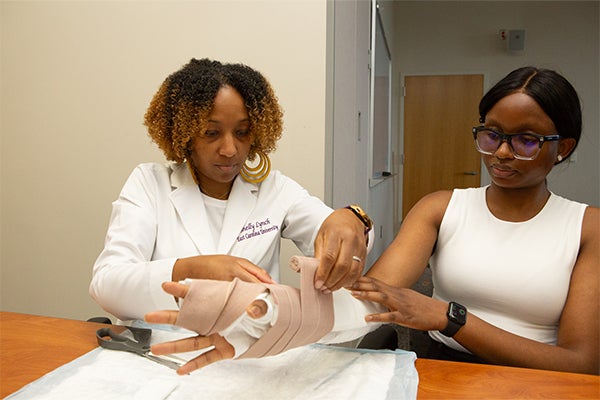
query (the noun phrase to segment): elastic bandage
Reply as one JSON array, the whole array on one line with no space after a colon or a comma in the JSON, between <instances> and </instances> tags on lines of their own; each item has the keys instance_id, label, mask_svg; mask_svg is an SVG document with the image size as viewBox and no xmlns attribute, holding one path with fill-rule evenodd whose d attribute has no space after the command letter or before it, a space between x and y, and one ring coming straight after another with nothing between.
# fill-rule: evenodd
<instances>
[{"instance_id":1,"label":"elastic bandage","mask_svg":"<svg viewBox=\"0 0 600 400\"><path fill-rule=\"evenodd\" d=\"M227 335L234 333L229 327L243 324L241 320L247 320L246 307L266 291L275 302L276 311L271 318L271 322L260 320L258 324L242 327L247 334L254 336L248 329L255 329L256 334L265 333L250 345L240 356L236 347L236 358L256 358L275 355L296 347L317 342L332 330L334 323L333 301L331 293L325 294L313 287L314 275L319 264L318 259L296 256L290 259L290 267L301 274L301 290L283 285L244 282L236 278L232 281L190 280L190 288L180 310L176 325L195 331L204 336L216 333Z\"/></svg>"}]
</instances>

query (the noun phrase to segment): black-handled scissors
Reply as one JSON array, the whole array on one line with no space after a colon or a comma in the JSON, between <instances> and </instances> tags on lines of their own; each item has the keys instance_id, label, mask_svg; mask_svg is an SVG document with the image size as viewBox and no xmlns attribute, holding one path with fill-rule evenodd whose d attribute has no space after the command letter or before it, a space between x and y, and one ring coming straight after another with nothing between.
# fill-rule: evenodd
<instances>
[{"instance_id":1,"label":"black-handled scissors","mask_svg":"<svg viewBox=\"0 0 600 400\"><path fill-rule=\"evenodd\" d=\"M172 356L168 359L161 356L153 355L150 350L150 343L151 329L131 327L124 327L133 334L134 340L114 332L109 328L101 328L96 333L98 344L102 347L107 349L131 352L147 358L160 364L176 370L186 361Z\"/></svg>"}]
</instances>

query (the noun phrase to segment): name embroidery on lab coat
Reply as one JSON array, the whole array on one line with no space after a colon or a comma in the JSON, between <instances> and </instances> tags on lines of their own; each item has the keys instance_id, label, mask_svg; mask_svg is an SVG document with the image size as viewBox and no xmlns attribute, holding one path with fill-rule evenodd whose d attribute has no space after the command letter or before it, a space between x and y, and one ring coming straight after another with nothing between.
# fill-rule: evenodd
<instances>
[{"instance_id":1,"label":"name embroidery on lab coat","mask_svg":"<svg viewBox=\"0 0 600 400\"><path fill-rule=\"evenodd\" d=\"M264 220L250 222L243 227L240 234L237 238L237 242L239 242L255 237L263 235L269 233L273 231L278 231L279 227L271 223L269 217Z\"/></svg>"}]
</instances>

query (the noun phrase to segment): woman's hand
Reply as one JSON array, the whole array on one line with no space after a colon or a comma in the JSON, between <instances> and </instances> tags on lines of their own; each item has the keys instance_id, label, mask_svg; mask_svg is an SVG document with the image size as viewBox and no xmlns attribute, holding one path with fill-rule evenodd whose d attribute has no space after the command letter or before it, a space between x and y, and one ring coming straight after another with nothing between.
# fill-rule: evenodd
<instances>
[{"instance_id":1,"label":"woman's hand","mask_svg":"<svg viewBox=\"0 0 600 400\"><path fill-rule=\"evenodd\" d=\"M407 288L399 288L388 285L374 278L368 277L361 277L352 285L351 290L353 296L358 299L377 302L388 308L389 312L385 313L366 315L365 320L369 322L393 323L419 330L443 330L447 324L446 310L448 305L444 301L437 300Z\"/></svg>"},{"instance_id":2,"label":"woman's hand","mask_svg":"<svg viewBox=\"0 0 600 400\"><path fill-rule=\"evenodd\" d=\"M315 257L321 261L315 276L315 288L328 292L352 285L362 274L367 254L367 244L364 225L350 210L343 208L334 211L322 224L315 240Z\"/></svg>"},{"instance_id":3,"label":"woman's hand","mask_svg":"<svg viewBox=\"0 0 600 400\"><path fill-rule=\"evenodd\" d=\"M217 332L208 336L198 336L152 345L151 350L153 354L162 355L194 351L200 350L213 347L212 348L186 363L177 370L177 374L184 375L218 361L233 358L235 354L234 347ZM175 325L179 312L170 310L152 312L145 315L145 321L150 323L167 324ZM165 282L162 286L167 293L179 298L185 298L189 290L188 286L174 282ZM250 304L246 310L249 316L256 319L261 317L266 314L267 310L265 302L261 300L256 300Z\"/></svg>"},{"instance_id":4,"label":"woman's hand","mask_svg":"<svg viewBox=\"0 0 600 400\"><path fill-rule=\"evenodd\" d=\"M228 255L201 255L178 259L174 265L172 275L172 280L178 282L187 278L198 279L206 279L230 281L237 277L243 281L252 282L257 282L270 284L275 283L268 272L246 259Z\"/></svg>"}]
</instances>

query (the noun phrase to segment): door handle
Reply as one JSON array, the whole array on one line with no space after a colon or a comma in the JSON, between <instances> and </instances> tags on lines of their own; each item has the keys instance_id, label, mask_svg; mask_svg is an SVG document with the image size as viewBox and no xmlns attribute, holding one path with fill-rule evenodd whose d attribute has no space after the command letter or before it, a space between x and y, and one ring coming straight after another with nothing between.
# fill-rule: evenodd
<instances>
[{"instance_id":1,"label":"door handle","mask_svg":"<svg viewBox=\"0 0 600 400\"><path fill-rule=\"evenodd\" d=\"M477 171L466 171L462 173L465 175L476 175L478 174Z\"/></svg>"}]
</instances>

